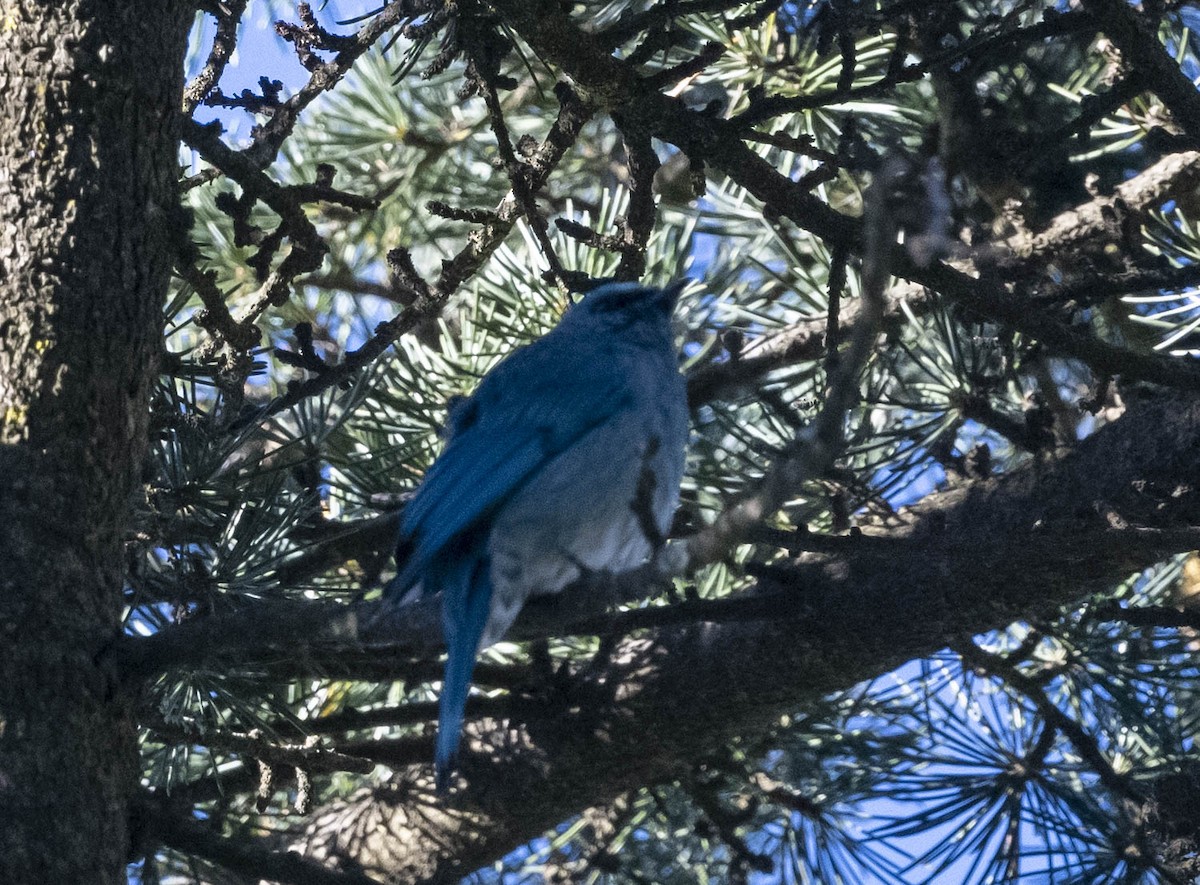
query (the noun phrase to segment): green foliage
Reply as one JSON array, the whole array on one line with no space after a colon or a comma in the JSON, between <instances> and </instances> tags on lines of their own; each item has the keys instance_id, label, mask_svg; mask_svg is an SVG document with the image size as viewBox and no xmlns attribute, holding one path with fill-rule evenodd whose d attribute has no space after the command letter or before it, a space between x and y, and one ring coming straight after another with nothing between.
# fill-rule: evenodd
<instances>
[{"instance_id":1,"label":"green foliage","mask_svg":"<svg viewBox=\"0 0 1200 885\"><path fill-rule=\"evenodd\" d=\"M523 220L437 317L428 317L354 379L271 415L262 409L311 374L272 349L298 349L297 325L310 323L316 353L330 365L371 337L379 323L412 307L384 256L404 246L429 282L477 227L429 212L431 199L461 208L496 208L509 190L483 100L458 98L463 66L392 83L409 41L389 50L372 49L304 114L269 173L284 184L313 182L319 162L334 165L338 189L379 199L378 209L358 213L324 200L304 210L330 246L321 270L296 280L289 299L263 314L244 405L229 398L192 286L176 279L166 308L168 369L155 398L153 455L129 555L128 629L139 634L262 599L351 599L374 592L394 567L388 548L310 568L308 555L339 530L394 513L437 453L447 402L467 393L498 359L551 328L565 307L533 229ZM644 788L561 826L472 880L532 882L561 869L584 882L814 882L1159 881L1164 869L1151 855L1137 810L1093 769L1092 750L1137 789L1193 754L1199 707L1193 636L1183 629L1148 629L1096 617L1097 606L1114 598L1127 605L1172 605L1183 557L1138 574L1115 593L975 639L947 637L951 649L787 716L768 737L716 747L679 781ZM703 198L662 203L645 252L647 281L695 276L678 312L685 367L691 373L738 361L811 324L818 345L727 386L695 407L683 509L693 527L706 524L756 481L814 418L827 386L826 350L819 341L840 259L825 242L772 213L730 180L710 174ZM848 418L848 448L837 475L810 482L774 523L842 532L848 520L885 523L936 486L1005 473L1045 452L1045 401L1077 401L1092 382L1085 366L936 295L891 317L862 384L863 402ZM940 117L937 75L871 91L894 70L900 18L869 4L829 4L847 15L842 46L808 26L816 3L789 5L732 34L720 13L697 12L677 19L693 44L714 40L727 50L687 87L720 86L727 118L751 109L756 88L787 99L846 93L844 99L782 115L762 126L804 150L755 143L757 154L789 180L800 180L834 156L838 166L812 193L835 211L859 214L865 160L896 144L926 150ZM425 720L323 731L322 719L432 701L436 667L391 680L347 680L334 673L280 679L268 667L175 671L146 692L142 752L146 786L191 797L231 835L289 824L296 787L269 789L256 809L251 757L222 748L220 734L254 732L290 745L312 732L345 741L399 741L429 733ZM1148 92L1099 119L1086 141L1036 143L1114 81L1113 60L1076 39L968 52L987 38L1040 22L1049 3L953 4L959 21L945 44L989 95L986 113L1017 149L1056 152L1079 184L1093 170L1110 184L1148 164L1147 136L1166 113ZM622 135L610 118L597 114L562 160L539 201L544 212L610 235L631 207ZM261 286L216 195L240 190L220 177L187 190L194 244L235 319L253 307ZM1200 301L1192 290L1143 293L1078 317L1117 342L1131 319L1154 332L1145 346L1180 354L1195 347ZM962 156L953 198L981 254L1003 239L1001 202L1025 187L1041 216L1064 210L1074 199L1015 178L973 179ZM502 67L519 85L501 98L512 138L543 138L557 111L551 72L523 46ZM1200 257L1200 235L1189 205L1158 210L1143 231L1153 253L1178 268ZM784 561L777 547L750 543L694 579L698 597L724 599L748 586L743 563ZM617 272L620 255L586 245L550 225L549 240L563 268L600 278ZM239 881L207 863L167 851L158 861L163 880ZM576 3L576 18L600 30L651 4ZM329 802L380 776L314 775L314 802ZM482 656L497 671L530 667L530 650L503 642ZM550 641L549 657L570 667L596 648L592 638ZM1197 65L1190 34L1172 24L1163 33L1186 70ZM841 307L860 301L859 261L849 260ZM1103 422L1105 413L1057 429L1067 445ZM1047 716L1047 704L1083 728L1090 748ZM258 203L247 222L269 232L280 218ZM504 695L486 673L479 680L484 695ZM180 742L180 727L213 737ZM849 47L857 64L841 83ZM436 39L414 67L431 61Z\"/></svg>"}]
</instances>

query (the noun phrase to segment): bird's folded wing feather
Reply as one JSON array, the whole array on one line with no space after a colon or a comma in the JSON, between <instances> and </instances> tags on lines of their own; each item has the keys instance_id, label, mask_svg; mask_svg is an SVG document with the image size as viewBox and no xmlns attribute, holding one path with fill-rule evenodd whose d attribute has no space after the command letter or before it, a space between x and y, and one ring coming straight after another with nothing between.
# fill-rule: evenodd
<instances>
[{"instance_id":1,"label":"bird's folded wing feather","mask_svg":"<svg viewBox=\"0 0 1200 885\"><path fill-rule=\"evenodd\" d=\"M419 580L433 558L443 547L514 493L548 461L627 406L631 392L623 376L610 365L600 365L594 354L586 355L577 350L560 359L535 347L520 351L486 377L469 402L461 404L453 434L445 451L429 470L418 492L406 507L402 522L399 558L408 553L394 586L406 589Z\"/></svg>"}]
</instances>

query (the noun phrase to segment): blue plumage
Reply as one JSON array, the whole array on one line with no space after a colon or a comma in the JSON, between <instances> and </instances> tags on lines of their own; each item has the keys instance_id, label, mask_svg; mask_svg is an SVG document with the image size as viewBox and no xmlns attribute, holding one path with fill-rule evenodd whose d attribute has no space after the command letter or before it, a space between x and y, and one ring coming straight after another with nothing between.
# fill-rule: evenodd
<instances>
[{"instance_id":1,"label":"blue plumage","mask_svg":"<svg viewBox=\"0 0 1200 885\"><path fill-rule=\"evenodd\" d=\"M456 754L472 671L479 650L501 639L528 596L557 592L587 571L617 573L639 566L652 551L653 540L666 536L678 499L687 435L686 390L678 370L669 317L682 282L660 290L629 283L608 283L591 290L544 338L511 354L486 375L473 395L450 409L448 442L403 513L397 556L399 572L385 593L392 599L419 585L423 593L442 592L447 661L441 698L436 760L438 789L446 788ZM647 487L645 471L654 477Z\"/></svg>"}]
</instances>

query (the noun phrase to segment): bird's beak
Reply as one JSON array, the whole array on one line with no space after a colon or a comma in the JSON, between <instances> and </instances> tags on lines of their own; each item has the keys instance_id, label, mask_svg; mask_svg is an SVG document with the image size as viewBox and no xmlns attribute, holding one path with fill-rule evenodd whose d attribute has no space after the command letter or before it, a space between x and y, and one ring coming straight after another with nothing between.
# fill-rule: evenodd
<instances>
[{"instance_id":1,"label":"bird's beak","mask_svg":"<svg viewBox=\"0 0 1200 885\"><path fill-rule=\"evenodd\" d=\"M674 307L678 297L685 288L692 282L689 277L674 281L662 289L664 305L669 313Z\"/></svg>"}]
</instances>

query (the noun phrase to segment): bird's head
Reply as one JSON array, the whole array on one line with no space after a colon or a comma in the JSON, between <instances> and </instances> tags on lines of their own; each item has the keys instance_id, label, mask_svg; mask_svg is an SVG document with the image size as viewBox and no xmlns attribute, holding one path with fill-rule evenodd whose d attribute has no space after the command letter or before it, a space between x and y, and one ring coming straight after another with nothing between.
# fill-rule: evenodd
<instances>
[{"instance_id":1,"label":"bird's head","mask_svg":"<svg viewBox=\"0 0 1200 885\"><path fill-rule=\"evenodd\" d=\"M611 282L603 283L587 291L581 301L568 310L568 315L607 325L622 326L639 321L654 321L659 323L669 320L679 294L690 280L684 279L676 281L661 289L634 282Z\"/></svg>"}]
</instances>

